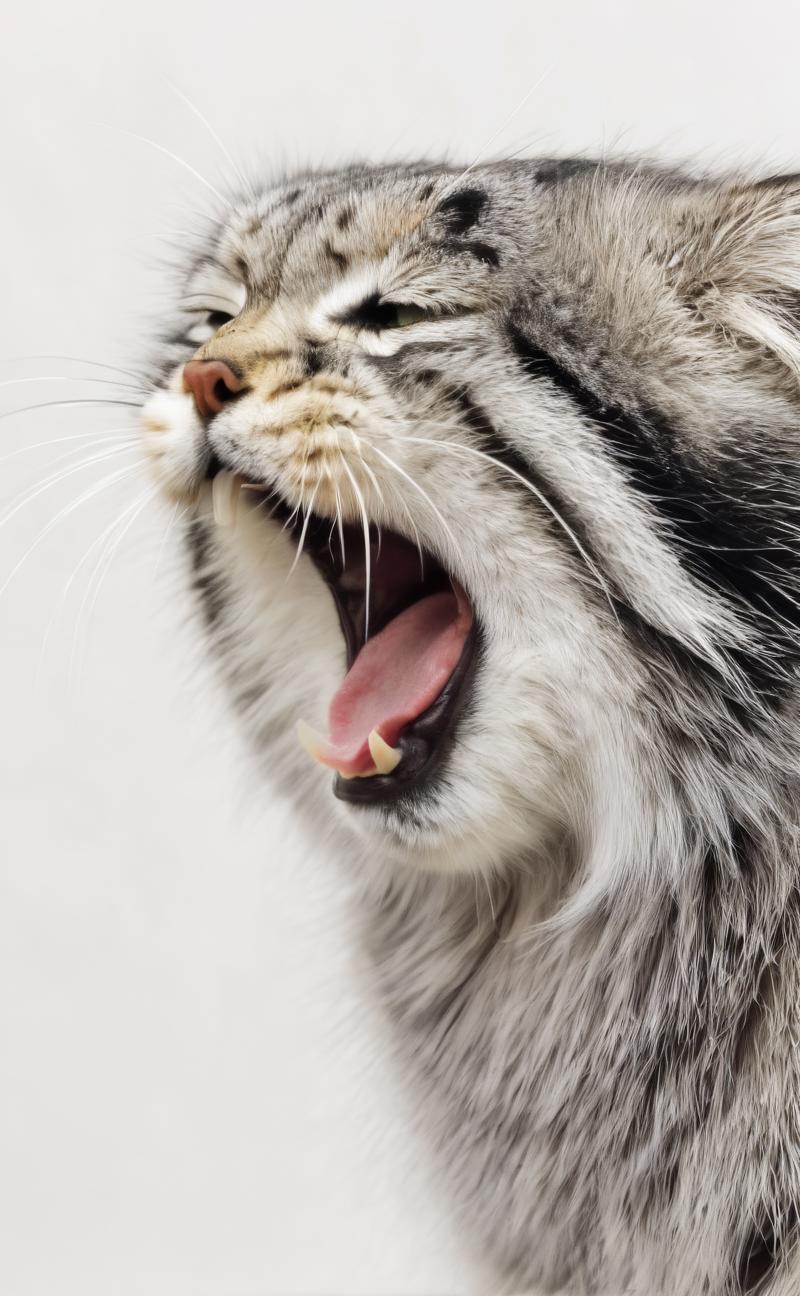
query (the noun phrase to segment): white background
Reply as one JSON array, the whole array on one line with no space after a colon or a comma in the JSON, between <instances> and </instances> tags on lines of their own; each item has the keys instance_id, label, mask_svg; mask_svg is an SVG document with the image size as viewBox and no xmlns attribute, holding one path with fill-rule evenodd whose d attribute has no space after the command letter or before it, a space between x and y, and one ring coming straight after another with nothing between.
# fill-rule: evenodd
<instances>
[{"instance_id":1,"label":"white background","mask_svg":"<svg viewBox=\"0 0 800 1296\"><path fill-rule=\"evenodd\" d=\"M60 510L134 457L123 453L44 488L0 528L0 585L38 539L0 599L2 666L0 673L0 1290L7 1296L143 1294L154 1296L468 1292L481 1281L407 1126L407 1109L349 953L342 890L324 853L293 834L286 811L256 782L187 627L174 545L161 543L170 515L153 504L131 520L95 596L87 586L101 545L78 567L91 542L133 502L147 481L133 473L85 500L41 535ZM227 166L212 137L164 78L189 95L242 164L277 165L447 153L467 163L478 153L643 150L679 158L800 167L800 21L794 4L500 3L292 3L149 0L128 4L29 2L5 13L0 45L2 366L0 386L0 509L81 458L56 459L80 441L32 449L36 442L86 432L110 438L84 453L98 453L134 421L126 407L68 407L4 416L32 402L116 393L98 384L15 383L30 375L114 376L70 361L21 358L55 354L135 367L147 317L159 297L159 258L210 198L202 183L135 134L179 155L217 186Z\"/></svg>"}]
</instances>

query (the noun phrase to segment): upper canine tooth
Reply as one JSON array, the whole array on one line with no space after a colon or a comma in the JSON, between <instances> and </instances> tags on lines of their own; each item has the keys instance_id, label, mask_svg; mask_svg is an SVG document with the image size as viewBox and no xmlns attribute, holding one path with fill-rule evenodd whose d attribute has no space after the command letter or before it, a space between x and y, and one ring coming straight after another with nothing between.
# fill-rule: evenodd
<instances>
[{"instance_id":1,"label":"upper canine tooth","mask_svg":"<svg viewBox=\"0 0 800 1296\"><path fill-rule=\"evenodd\" d=\"M212 503L215 522L220 526L234 526L237 517L239 494L242 484L242 479L238 475L226 470L219 470L212 480Z\"/></svg>"},{"instance_id":2,"label":"upper canine tooth","mask_svg":"<svg viewBox=\"0 0 800 1296\"><path fill-rule=\"evenodd\" d=\"M297 722L297 734L301 744L313 759L327 768L331 766L322 758L322 749L328 746L327 740L302 719ZM356 776L337 768L337 772L345 779L350 779Z\"/></svg>"},{"instance_id":3,"label":"upper canine tooth","mask_svg":"<svg viewBox=\"0 0 800 1296\"><path fill-rule=\"evenodd\" d=\"M381 736L376 728L371 731L368 737L368 746L378 774L390 774L400 762L402 757L402 751L398 748L391 747Z\"/></svg>"},{"instance_id":4,"label":"upper canine tooth","mask_svg":"<svg viewBox=\"0 0 800 1296\"><path fill-rule=\"evenodd\" d=\"M327 744L325 739L302 719L297 722L297 734L301 744L314 760L323 763L321 759L321 751Z\"/></svg>"}]
</instances>

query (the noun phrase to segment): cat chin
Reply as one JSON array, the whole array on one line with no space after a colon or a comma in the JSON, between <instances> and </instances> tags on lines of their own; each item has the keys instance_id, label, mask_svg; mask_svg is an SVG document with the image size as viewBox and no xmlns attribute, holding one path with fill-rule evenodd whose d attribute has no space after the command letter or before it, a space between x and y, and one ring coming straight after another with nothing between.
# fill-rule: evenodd
<instances>
[{"instance_id":1,"label":"cat chin","mask_svg":"<svg viewBox=\"0 0 800 1296\"><path fill-rule=\"evenodd\" d=\"M494 878L508 874L522 864L528 869L533 859L544 858L552 839L548 824L542 821L539 832L529 821L520 841L509 840L505 832L482 834L479 823L468 829L458 823L458 806L445 795L438 803L438 813L432 806L426 824L420 827L409 814L398 811L383 814L374 810L354 812L348 808L338 812L342 817L342 830L346 835L344 849L356 845L365 868L372 873L385 870L446 876L464 875L479 878Z\"/></svg>"}]
</instances>

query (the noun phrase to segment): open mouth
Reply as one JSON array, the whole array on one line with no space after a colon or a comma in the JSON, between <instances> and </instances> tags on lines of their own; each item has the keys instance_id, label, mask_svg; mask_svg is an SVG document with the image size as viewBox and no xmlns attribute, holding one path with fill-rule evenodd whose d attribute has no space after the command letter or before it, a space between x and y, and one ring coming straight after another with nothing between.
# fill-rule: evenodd
<instances>
[{"instance_id":1,"label":"open mouth","mask_svg":"<svg viewBox=\"0 0 800 1296\"><path fill-rule=\"evenodd\" d=\"M312 513L305 519L271 499L270 513L287 525L316 566L333 597L345 642L347 671L329 704L327 738L300 722L300 740L315 759L335 770L334 793L340 799L360 804L387 802L422 788L436 772L450 748L457 721L467 699L475 670L480 628L466 593L433 556L394 531L370 528L368 562L363 531L349 524L337 529L330 519ZM229 521L232 493L239 490L230 472L218 470L211 485L217 519ZM263 486L245 482L246 489L267 491Z\"/></svg>"}]
</instances>

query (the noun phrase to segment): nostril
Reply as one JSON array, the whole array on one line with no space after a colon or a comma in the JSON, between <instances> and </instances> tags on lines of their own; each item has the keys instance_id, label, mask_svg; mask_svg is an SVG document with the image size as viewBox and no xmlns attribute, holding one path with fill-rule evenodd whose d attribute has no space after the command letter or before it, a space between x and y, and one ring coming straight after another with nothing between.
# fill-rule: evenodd
<instances>
[{"instance_id":1,"label":"nostril","mask_svg":"<svg viewBox=\"0 0 800 1296\"><path fill-rule=\"evenodd\" d=\"M184 366L183 381L185 390L191 393L200 416L207 419L212 414L219 413L225 404L231 401L245 389L245 383L224 360L191 360Z\"/></svg>"}]
</instances>

